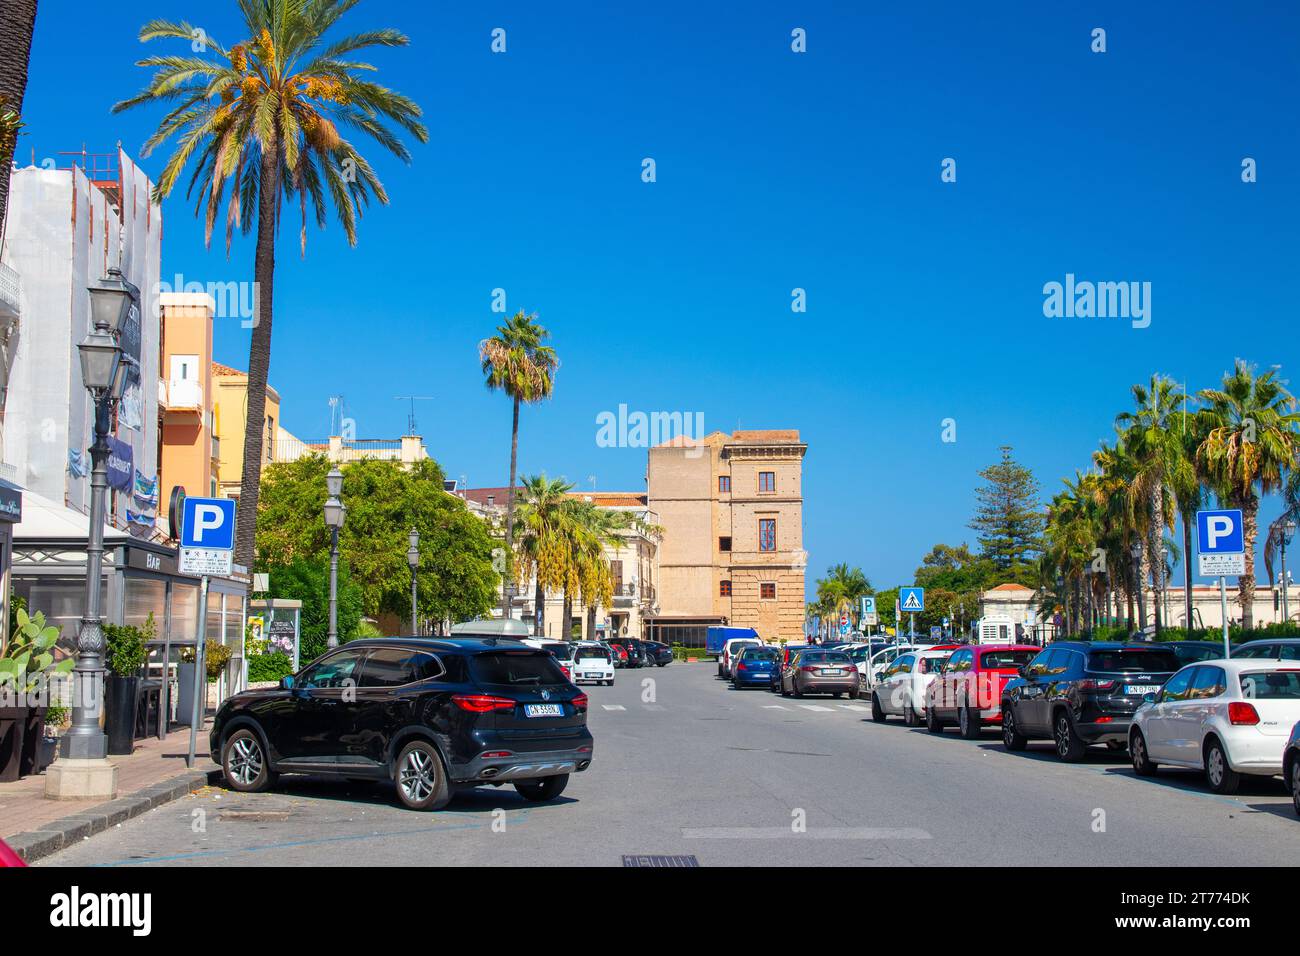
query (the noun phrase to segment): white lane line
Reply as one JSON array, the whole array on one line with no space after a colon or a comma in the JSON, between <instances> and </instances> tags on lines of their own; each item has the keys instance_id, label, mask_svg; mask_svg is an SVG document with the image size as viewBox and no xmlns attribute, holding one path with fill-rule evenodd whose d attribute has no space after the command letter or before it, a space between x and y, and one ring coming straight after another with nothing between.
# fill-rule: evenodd
<instances>
[{"instance_id":1,"label":"white lane line","mask_svg":"<svg viewBox=\"0 0 1300 956\"><path fill-rule=\"evenodd\" d=\"M858 712L865 712L869 711L869 708L861 705L851 704L840 704L841 709Z\"/></svg>"},{"instance_id":2,"label":"white lane line","mask_svg":"<svg viewBox=\"0 0 1300 956\"><path fill-rule=\"evenodd\" d=\"M771 709L788 710L788 708L783 705L775 704L777 705L763 705L763 709Z\"/></svg>"},{"instance_id":3,"label":"white lane line","mask_svg":"<svg viewBox=\"0 0 1300 956\"><path fill-rule=\"evenodd\" d=\"M653 704L643 704L644 709L652 711L662 711L665 709L663 705Z\"/></svg>"},{"instance_id":4,"label":"white lane line","mask_svg":"<svg viewBox=\"0 0 1300 956\"><path fill-rule=\"evenodd\" d=\"M609 711L625 711L626 707L622 705L603 704L602 706L604 710Z\"/></svg>"},{"instance_id":5,"label":"white lane line","mask_svg":"<svg viewBox=\"0 0 1300 956\"><path fill-rule=\"evenodd\" d=\"M821 712L833 712L832 708L819 705L807 704L801 704L797 706L810 711Z\"/></svg>"}]
</instances>

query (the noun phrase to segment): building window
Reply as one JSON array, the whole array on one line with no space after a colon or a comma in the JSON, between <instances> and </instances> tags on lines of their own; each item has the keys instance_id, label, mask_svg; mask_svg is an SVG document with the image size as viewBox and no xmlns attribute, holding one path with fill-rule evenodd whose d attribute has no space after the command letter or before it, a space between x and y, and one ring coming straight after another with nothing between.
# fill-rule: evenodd
<instances>
[{"instance_id":1,"label":"building window","mask_svg":"<svg viewBox=\"0 0 1300 956\"><path fill-rule=\"evenodd\" d=\"M720 475L718 478L718 489L719 493L730 493L731 489L731 480L729 475Z\"/></svg>"},{"instance_id":2,"label":"building window","mask_svg":"<svg viewBox=\"0 0 1300 956\"><path fill-rule=\"evenodd\" d=\"M760 598L766 600L774 600L776 597L776 584L773 582L760 582Z\"/></svg>"},{"instance_id":3,"label":"building window","mask_svg":"<svg viewBox=\"0 0 1300 956\"><path fill-rule=\"evenodd\" d=\"M776 551L776 519L766 518L759 520L759 551L764 552L772 552Z\"/></svg>"},{"instance_id":4,"label":"building window","mask_svg":"<svg viewBox=\"0 0 1300 956\"><path fill-rule=\"evenodd\" d=\"M758 472L758 491L761 493L775 493L775 472L767 471Z\"/></svg>"},{"instance_id":5,"label":"building window","mask_svg":"<svg viewBox=\"0 0 1300 956\"><path fill-rule=\"evenodd\" d=\"M732 549L732 538L728 536L718 538L718 549L722 552L730 552Z\"/></svg>"},{"instance_id":6,"label":"building window","mask_svg":"<svg viewBox=\"0 0 1300 956\"><path fill-rule=\"evenodd\" d=\"M720 580L719 595L722 597L730 597L732 594L732 582L729 580Z\"/></svg>"},{"instance_id":7,"label":"building window","mask_svg":"<svg viewBox=\"0 0 1300 956\"><path fill-rule=\"evenodd\" d=\"M266 433L265 437L266 449L266 461L270 462L274 461L275 440L275 421L273 417L267 415L266 422Z\"/></svg>"},{"instance_id":8,"label":"building window","mask_svg":"<svg viewBox=\"0 0 1300 956\"><path fill-rule=\"evenodd\" d=\"M610 571L614 595L619 595L623 593L623 561L616 559L609 562Z\"/></svg>"}]
</instances>

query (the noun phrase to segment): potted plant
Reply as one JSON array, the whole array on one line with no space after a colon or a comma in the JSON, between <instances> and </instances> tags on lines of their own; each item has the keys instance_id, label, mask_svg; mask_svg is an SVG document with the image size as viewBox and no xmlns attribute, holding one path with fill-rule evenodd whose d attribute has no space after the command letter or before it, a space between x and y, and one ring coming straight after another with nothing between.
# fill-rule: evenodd
<instances>
[{"instance_id":1,"label":"potted plant","mask_svg":"<svg viewBox=\"0 0 1300 956\"><path fill-rule=\"evenodd\" d=\"M51 679L70 673L76 661L69 657L55 664L53 654L59 635L59 628L46 624L42 611L29 615L25 608L18 607L15 614L16 626L0 663L0 781L16 780L21 776L35 772L40 741L43 737L48 702L46 697Z\"/></svg>"},{"instance_id":2,"label":"potted plant","mask_svg":"<svg viewBox=\"0 0 1300 956\"><path fill-rule=\"evenodd\" d=\"M139 674L145 659L145 633L135 625L119 625L105 624L104 628L106 647L106 664L108 669L105 698L105 729L109 755L128 755L132 752L135 734L136 710L140 680Z\"/></svg>"},{"instance_id":3,"label":"potted plant","mask_svg":"<svg viewBox=\"0 0 1300 956\"><path fill-rule=\"evenodd\" d=\"M195 647L183 647L180 652L178 706L178 722L186 725L190 723L194 699L194 670L196 666ZM213 639L207 639L205 643L205 672L206 682L210 684L218 680L233 655L232 648ZM203 704L205 710L207 705L206 695Z\"/></svg>"}]
</instances>

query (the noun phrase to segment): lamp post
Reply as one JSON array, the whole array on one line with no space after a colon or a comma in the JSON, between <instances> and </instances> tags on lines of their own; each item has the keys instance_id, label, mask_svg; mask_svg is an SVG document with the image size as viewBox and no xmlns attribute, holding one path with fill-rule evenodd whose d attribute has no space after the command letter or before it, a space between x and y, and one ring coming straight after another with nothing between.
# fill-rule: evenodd
<instances>
[{"instance_id":1,"label":"lamp post","mask_svg":"<svg viewBox=\"0 0 1300 956\"><path fill-rule=\"evenodd\" d=\"M417 586L417 571L420 559L419 542L419 531L413 527L409 533L409 545L407 557L411 572L411 616L413 631L416 637L420 635L420 629L418 621Z\"/></svg>"},{"instance_id":2,"label":"lamp post","mask_svg":"<svg viewBox=\"0 0 1300 956\"><path fill-rule=\"evenodd\" d=\"M329 614L327 638L327 648L338 647L337 618L338 535L346 519L346 507L341 500L343 485L343 475L336 464L326 476L327 499L323 507L325 522L331 533L329 590Z\"/></svg>"},{"instance_id":3,"label":"lamp post","mask_svg":"<svg viewBox=\"0 0 1300 956\"><path fill-rule=\"evenodd\" d=\"M1140 539L1135 539L1132 543L1130 549L1133 566L1133 578L1135 582L1136 595L1138 607L1139 629L1145 632L1146 626L1146 614L1144 593L1145 585L1141 571L1142 545Z\"/></svg>"},{"instance_id":4,"label":"lamp post","mask_svg":"<svg viewBox=\"0 0 1300 956\"><path fill-rule=\"evenodd\" d=\"M1298 523L1292 519L1287 519L1283 524L1280 545L1281 567L1282 605L1282 618L1284 623L1289 621L1288 583L1286 564L1286 549L1296 532Z\"/></svg>"},{"instance_id":5,"label":"lamp post","mask_svg":"<svg viewBox=\"0 0 1300 956\"><path fill-rule=\"evenodd\" d=\"M77 634L77 662L73 671L74 691L71 726L60 742L61 758L46 775L46 795L50 797L113 797L116 792L116 768L107 759L107 739L100 725L104 687L104 638L101 626L102 562L109 447L107 441L114 409L122 397L130 364L117 340L138 291L117 269L110 269L107 277L88 288L93 329L78 346L83 383L91 396L94 413L91 482L91 500L86 557L85 611Z\"/></svg>"}]
</instances>

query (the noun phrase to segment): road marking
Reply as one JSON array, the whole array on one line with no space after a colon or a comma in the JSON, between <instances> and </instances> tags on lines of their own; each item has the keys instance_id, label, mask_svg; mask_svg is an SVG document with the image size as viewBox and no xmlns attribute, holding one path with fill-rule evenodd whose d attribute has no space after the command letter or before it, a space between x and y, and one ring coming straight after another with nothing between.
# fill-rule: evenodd
<instances>
[{"instance_id":1,"label":"road marking","mask_svg":"<svg viewBox=\"0 0 1300 956\"><path fill-rule=\"evenodd\" d=\"M665 709L663 705L653 704L643 704L644 709L654 711L662 711Z\"/></svg>"},{"instance_id":2,"label":"road marking","mask_svg":"<svg viewBox=\"0 0 1300 956\"><path fill-rule=\"evenodd\" d=\"M622 705L612 704L602 704L603 709L607 711L625 711L626 707Z\"/></svg>"},{"instance_id":3,"label":"road marking","mask_svg":"<svg viewBox=\"0 0 1300 956\"><path fill-rule=\"evenodd\" d=\"M840 704L839 706L843 709L858 712L866 712L870 709L862 705L850 704Z\"/></svg>"},{"instance_id":4,"label":"road marking","mask_svg":"<svg viewBox=\"0 0 1300 956\"><path fill-rule=\"evenodd\" d=\"M795 838L865 840L930 840L933 836L928 832L918 828L846 828L842 827L810 828L805 832L796 832L789 826L769 827L723 827L681 828L682 838L711 839L772 839Z\"/></svg>"},{"instance_id":5,"label":"road marking","mask_svg":"<svg viewBox=\"0 0 1300 956\"><path fill-rule=\"evenodd\" d=\"M763 709L771 709L788 710L788 708L783 705L775 704L777 705L763 705Z\"/></svg>"},{"instance_id":6,"label":"road marking","mask_svg":"<svg viewBox=\"0 0 1300 956\"><path fill-rule=\"evenodd\" d=\"M797 706L810 711L821 712L833 712L832 708L819 705L807 704L801 704Z\"/></svg>"}]
</instances>

